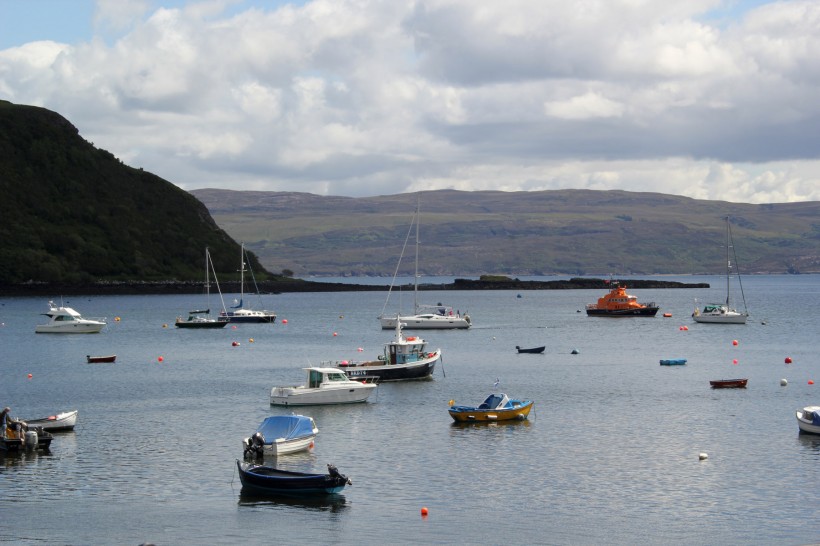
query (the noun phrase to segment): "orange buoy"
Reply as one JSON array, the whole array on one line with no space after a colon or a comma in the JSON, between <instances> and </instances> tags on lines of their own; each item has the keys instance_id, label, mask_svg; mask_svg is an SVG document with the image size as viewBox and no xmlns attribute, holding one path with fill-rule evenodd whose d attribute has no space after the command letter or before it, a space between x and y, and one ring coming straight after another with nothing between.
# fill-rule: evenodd
<instances>
[{"instance_id":1,"label":"orange buoy","mask_svg":"<svg viewBox=\"0 0 820 546\"><path fill-rule=\"evenodd\" d=\"M812 380L808 380L808 384L811 385L815 384L814 383L814 381Z\"/></svg>"},{"instance_id":2,"label":"orange buoy","mask_svg":"<svg viewBox=\"0 0 820 546\"><path fill-rule=\"evenodd\" d=\"M427 507L422 507L420 512L423 517L427 516L428 515L428 511Z\"/></svg>"},{"instance_id":3,"label":"orange buoy","mask_svg":"<svg viewBox=\"0 0 820 546\"><path fill-rule=\"evenodd\" d=\"M790 357L786 357L784 361L787 364L791 364L792 362L792 358Z\"/></svg>"},{"instance_id":4,"label":"orange buoy","mask_svg":"<svg viewBox=\"0 0 820 546\"><path fill-rule=\"evenodd\" d=\"M665 313L664 312L663 317L669 318L672 317L672 314L670 313Z\"/></svg>"}]
</instances>

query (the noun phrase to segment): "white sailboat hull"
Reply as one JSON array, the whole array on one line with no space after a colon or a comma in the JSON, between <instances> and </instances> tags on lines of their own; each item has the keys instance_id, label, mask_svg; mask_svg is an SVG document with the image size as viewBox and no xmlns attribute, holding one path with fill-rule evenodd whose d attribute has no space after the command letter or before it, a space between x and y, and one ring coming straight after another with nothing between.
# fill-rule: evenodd
<instances>
[{"instance_id":1,"label":"white sailboat hull","mask_svg":"<svg viewBox=\"0 0 820 546\"><path fill-rule=\"evenodd\" d=\"M749 315L730 310L720 313L697 313L693 315L694 322L702 323L733 324L745 324Z\"/></svg>"},{"instance_id":2,"label":"white sailboat hull","mask_svg":"<svg viewBox=\"0 0 820 546\"><path fill-rule=\"evenodd\" d=\"M404 329L468 329L471 325L468 317L452 316L424 315L411 315L399 317ZM383 317L380 317L381 329L396 329L396 317Z\"/></svg>"}]
</instances>

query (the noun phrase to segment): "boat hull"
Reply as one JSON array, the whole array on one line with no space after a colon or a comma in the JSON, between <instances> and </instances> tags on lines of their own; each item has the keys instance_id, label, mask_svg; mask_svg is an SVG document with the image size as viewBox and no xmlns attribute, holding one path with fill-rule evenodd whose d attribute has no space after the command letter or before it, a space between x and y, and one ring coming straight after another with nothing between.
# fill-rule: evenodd
<instances>
[{"instance_id":1,"label":"boat hull","mask_svg":"<svg viewBox=\"0 0 820 546\"><path fill-rule=\"evenodd\" d=\"M374 365L370 363L360 365L346 366L340 365L348 377L354 380L376 378L378 382L391 381L420 380L426 379L432 376L436 364L441 356L437 352L435 357L410 363Z\"/></svg>"},{"instance_id":2,"label":"boat hull","mask_svg":"<svg viewBox=\"0 0 820 546\"><path fill-rule=\"evenodd\" d=\"M100 333L105 324L106 323L88 322L78 322L60 325L44 324L35 327L35 333L52 334L89 334Z\"/></svg>"},{"instance_id":3,"label":"boat hull","mask_svg":"<svg viewBox=\"0 0 820 546\"><path fill-rule=\"evenodd\" d=\"M363 383L355 382L355 385L347 385L343 388L323 389L309 389L302 387L275 387L271 389L270 405L281 406L334 405L360 403L365 402L378 385L374 383Z\"/></svg>"},{"instance_id":4,"label":"boat hull","mask_svg":"<svg viewBox=\"0 0 820 546\"><path fill-rule=\"evenodd\" d=\"M545 350L545 346L541 346L543 347L529 348L522 348L516 347L518 353L521 354L539 354L544 352Z\"/></svg>"},{"instance_id":5,"label":"boat hull","mask_svg":"<svg viewBox=\"0 0 820 546\"><path fill-rule=\"evenodd\" d=\"M796 411L796 418L800 432L803 433L820 435L820 421L815 420L812 414L816 413L820 413L820 406L810 406Z\"/></svg>"},{"instance_id":6,"label":"boat hull","mask_svg":"<svg viewBox=\"0 0 820 546\"><path fill-rule=\"evenodd\" d=\"M35 450L48 451L54 436L49 433L41 429L37 431L37 443L36 447L30 446L25 444L19 433L15 433L11 435L8 434L4 437L0 438L0 451L8 453L19 453L25 451L33 451Z\"/></svg>"},{"instance_id":7,"label":"boat hull","mask_svg":"<svg viewBox=\"0 0 820 546\"><path fill-rule=\"evenodd\" d=\"M249 465L245 467L237 460L237 466L243 489L258 494L285 495L324 495L338 493L350 482L345 476L328 474L312 474L286 471L259 465Z\"/></svg>"},{"instance_id":8,"label":"boat hull","mask_svg":"<svg viewBox=\"0 0 820 546\"><path fill-rule=\"evenodd\" d=\"M87 355L87 363L113 363L116 359L116 355L100 356L95 356Z\"/></svg>"},{"instance_id":9,"label":"boat hull","mask_svg":"<svg viewBox=\"0 0 820 546\"><path fill-rule=\"evenodd\" d=\"M181 320L174 323L177 328L190 329L213 329L224 328L228 324L228 320L204 321L181 321Z\"/></svg>"},{"instance_id":10,"label":"boat hull","mask_svg":"<svg viewBox=\"0 0 820 546\"><path fill-rule=\"evenodd\" d=\"M660 365L668 366L679 365L684 365L687 363L687 359L681 358L677 359L664 359L660 360Z\"/></svg>"},{"instance_id":11,"label":"boat hull","mask_svg":"<svg viewBox=\"0 0 820 546\"><path fill-rule=\"evenodd\" d=\"M231 323L274 323L278 315L252 311L248 313L229 312L225 315L220 315L221 317L225 317Z\"/></svg>"},{"instance_id":12,"label":"boat hull","mask_svg":"<svg viewBox=\"0 0 820 546\"><path fill-rule=\"evenodd\" d=\"M746 388L748 379L727 379L723 380L716 380L710 381L711 388L715 389L724 388Z\"/></svg>"},{"instance_id":13,"label":"boat hull","mask_svg":"<svg viewBox=\"0 0 820 546\"><path fill-rule=\"evenodd\" d=\"M41 428L48 432L70 431L74 429L78 418L78 410L68 411L44 418L29 420L24 420L30 428Z\"/></svg>"},{"instance_id":14,"label":"boat hull","mask_svg":"<svg viewBox=\"0 0 820 546\"><path fill-rule=\"evenodd\" d=\"M588 316L603 317L655 317L660 307L642 307L644 308L624 309L611 310L607 309L595 309L587 308L586 312Z\"/></svg>"},{"instance_id":15,"label":"boat hull","mask_svg":"<svg viewBox=\"0 0 820 546\"><path fill-rule=\"evenodd\" d=\"M461 406L450 406L449 413L455 422L485 422L515 420L522 420L527 418L533 405L533 401L525 401L521 406L508 409L479 409L475 407Z\"/></svg>"},{"instance_id":16,"label":"boat hull","mask_svg":"<svg viewBox=\"0 0 820 546\"><path fill-rule=\"evenodd\" d=\"M719 315L701 314L697 314L693 315L693 320L698 323L719 324L746 324L748 316L745 314L738 313L736 314L723 314Z\"/></svg>"},{"instance_id":17,"label":"boat hull","mask_svg":"<svg viewBox=\"0 0 820 546\"><path fill-rule=\"evenodd\" d=\"M469 329L471 324L465 317L451 316L432 317L424 316L403 316L399 318L404 330L416 330L463 329ZM397 320L395 317L380 317L381 329L395 329Z\"/></svg>"}]
</instances>

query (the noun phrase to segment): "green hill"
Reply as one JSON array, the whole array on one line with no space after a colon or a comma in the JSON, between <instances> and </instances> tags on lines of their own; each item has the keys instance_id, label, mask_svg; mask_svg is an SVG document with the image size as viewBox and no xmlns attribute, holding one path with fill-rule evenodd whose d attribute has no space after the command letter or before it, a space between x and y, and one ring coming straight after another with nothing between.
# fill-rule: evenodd
<instances>
[{"instance_id":1,"label":"green hill","mask_svg":"<svg viewBox=\"0 0 820 546\"><path fill-rule=\"evenodd\" d=\"M0 101L0 242L0 283L47 282L78 284L100 280L204 280L204 248L209 247L221 280L236 276L240 253L239 245L216 224L203 204L187 192L150 173L127 166L108 152L97 148L80 137L76 128L61 116L45 109ZM253 256L250 264L257 276L266 276L262 267Z\"/></svg>"},{"instance_id":2,"label":"green hill","mask_svg":"<svg viewBox=\"0 0 820 546\"><path fill-rule=\"evenodd\" d=\"M421 193L420 253L419 266L423 275L469 275L492 274L525 275L723 274L726 266L725 217L729 214L741 273L820 273L820 201L761 205L698 200L672 195L618 191L568 190L531 192L463 191L442 190ZM281 192L243 192L209 189L191 192L207 206L217 223L233 236L244 240L270 271L289 269L299 276L392 275L402 251L418 196L413 194L352 198ZM407 249L399 274L413 275L413 248Z\"/></svg>"}]
</instances>

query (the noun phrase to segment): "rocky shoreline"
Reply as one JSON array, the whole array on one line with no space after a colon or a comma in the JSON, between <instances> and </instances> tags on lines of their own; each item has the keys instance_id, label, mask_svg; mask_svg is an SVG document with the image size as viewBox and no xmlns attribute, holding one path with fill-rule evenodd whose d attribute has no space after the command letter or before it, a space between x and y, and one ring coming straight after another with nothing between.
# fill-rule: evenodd
<instances>
[{"instance_id":1,"label":"rocky shoreline","mask_svg":"<svg viewBox=\"0 0 820 546\"><path fill-rule=\"evenodd\" d=\"M36 282L0 285L0 296L117 295L200 294L204 289L204 282L198 281L102 281L98 282L77 284ZM420 284L418 289L426 291L455 290L548 290L607 289L610 285L608 279L592 278L573 278L566 280L542 281L523 281L507 278L489 280L455 279L453 283L441 284ZM257 283L261 293L383 291L389 290L389 285L362 285L343 283L325 283L295 279L291 281L263 281ZM620 283L632 289L671 289L710 288L709 283L685 283L674 281L631 279L618 279ZM240 292L239 282L220 282L220 289L227 294ZM413 284L401 285L401 290L413 290Z\"/></svg>"}]
</instances>

